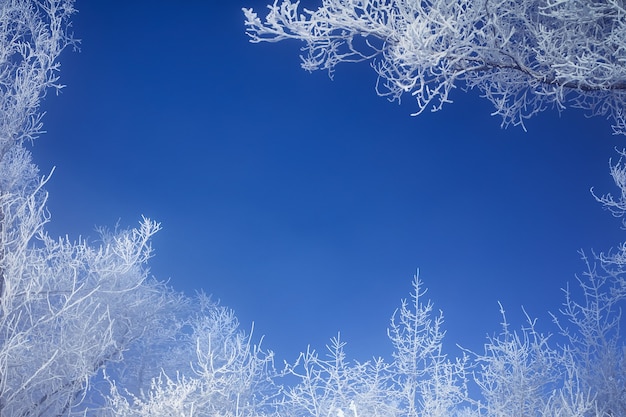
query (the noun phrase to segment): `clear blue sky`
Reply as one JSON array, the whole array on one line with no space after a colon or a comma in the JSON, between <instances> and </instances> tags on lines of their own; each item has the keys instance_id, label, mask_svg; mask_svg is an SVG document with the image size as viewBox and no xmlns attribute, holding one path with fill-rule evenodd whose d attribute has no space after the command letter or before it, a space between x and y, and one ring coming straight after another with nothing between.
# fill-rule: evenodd
<instances>
[{"instance_id":1,"label":"clear blue sky","mask_svg":"<svg viewBox=\"0 0 626 417\"><path fill-rule=\"evenodd\" d=\"M95 236L94 226L134 226L143 214L161 222L164 228L154 240L153 275L190 294L201 288L234 309L246 330L254 320L256 334L281 358L292 359L309 344L320 349L339 329L354 357L361 359L389 353L385 330L392 312L410 291L412 275L418 267L436 307L444 311L450 349L457 343L480 350L486 335L499 331L498 300L503 303L513 324L519 324L522 304L547 327L549 310L556 311L562 301L560 289L582 268L577 249L608 249L624 238L618 222L593 201L588 188L611 191L607 164L614 146L624 146L624 138L612 136L608 122L599 118L586 119L579 111L548 111L528 122L528 133L519 128L500 129L500 119L490 116L491 105L474 93L454 92L454 103L440 112L411 117L414 106L409 96L399 106L375 95L375 74L366 63L338 67L333 81L323 72L309 74L299 68L299 43L248 44L241 7L253 7L264 13L264 1L108 1L78 1L73 30L82 41L80 53L66 52L62 58L63 94L46 98L45 134L33 149L42 171L57 167L50 185L51 235Z\"/></svg>"}]
</instances>

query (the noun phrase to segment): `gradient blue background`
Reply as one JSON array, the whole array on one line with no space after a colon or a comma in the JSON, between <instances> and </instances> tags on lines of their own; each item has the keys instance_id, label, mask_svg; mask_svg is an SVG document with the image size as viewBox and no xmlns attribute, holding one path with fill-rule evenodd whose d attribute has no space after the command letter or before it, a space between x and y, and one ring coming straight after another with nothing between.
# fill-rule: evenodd
<instances>
[{"instance_id":1,"label":"gradient blue background","mask_svg":"<svg viewBox=\"0 0 626 417\"><path fill-rule=\"evenodd\" d=\"M293 359L309 344L320 349L340 330L353 357L361 359L390 353L385 331L392 312L411 289L411 277L418 268L436 308L444 311L450 351L456 353L455 343L480 350L487 334L499 332L498 300L503 303L514 326L521 325L521 306L538 319L541 328L550 329L548 311L557 311L563 299L560 289L582 269L578 249L609 249L623 239L620 223L593 201L588 188L612 192L607 160L625 139L611 135L610 123L601 118L586 118L578 110L549 111L527 122L528 133L519 128L500 129L500 119L490 116L493 107L474 92L454 91L453 103L440 112L410 117L416 107L408 95L400 106L374 94L375 72L365 63L339 66L332 82L324 72L309 74L299 68L299 42L251 45L244 31L242 7L253 7L264 14L265 1L111 1L78 1L73 30L82 41L80 53L65 52L62 58L62 82L68 85L58 97L50 95L44 103L46 133L32 149L43 173L57 166L50 184L51 235L95 236L94 226L134 226L143 214L161 222L164 228L155 238L151 272L189 295L202 289L235 310L245 330L254 322L256 336L265 335L264 345L282 358Z\"/></svg>"}]
</instances>

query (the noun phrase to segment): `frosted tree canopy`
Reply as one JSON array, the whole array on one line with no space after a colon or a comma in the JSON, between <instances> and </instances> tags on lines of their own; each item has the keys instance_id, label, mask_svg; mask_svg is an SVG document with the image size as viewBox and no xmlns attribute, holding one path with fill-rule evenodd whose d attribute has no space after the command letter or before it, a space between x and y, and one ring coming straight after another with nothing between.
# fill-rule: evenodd
<instances>
[{"instance_id":1,"label":"frosted tree canopy","mask_svg":"<svg viewBox=\"0 0 626 417\"><path fill-rule=\"evenodd\" d=\"M275 42L287 39L304 41L302 67L307 70L325 69L332 73L336 65L342 62L368 61L378 74L377 93L396 101L407 92L415 98L417 105L416 115L427 109L440 110L454 87L476 88L496 107L493 114L502 116L502 125L523 125L524 121L546 108L555 107L560 110L568 106L585 109L590 115L604 116L611 120L615 134L626 134L624 107L626 99L626 10L622 0L599 1L577 0L442 0L420 1L398 0L326 0L315 10L302 7L298 1L285 0L268 6L269 12L262 20L253 9L244 9L248 34L252 42Z\"/></svg>"}]
</instances>

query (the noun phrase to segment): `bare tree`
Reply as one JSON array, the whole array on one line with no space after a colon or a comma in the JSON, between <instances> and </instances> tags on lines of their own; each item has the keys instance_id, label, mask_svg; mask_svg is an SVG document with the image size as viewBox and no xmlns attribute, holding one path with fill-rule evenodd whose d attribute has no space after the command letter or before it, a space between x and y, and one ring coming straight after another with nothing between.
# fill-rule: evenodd
<instances>
[{"instance_id":1,"label":"bare tree","mask_svg":"<svg viewBox=\"0 0 626 417\"><path fill-rule=\"evenodd\" d=\"M345 344L337 337L331 340L326 358L320 357L313 349L302 353L296 362L285 367L284 375L298 377L299 383L287 389L279 408L286 415L319 417L328 416L348 417L369 416L396 416L417 417L422 416L445 417L453 415L457 406L467 400L465 377L465 358L450 360L443 352L443 318L441 314L433 317L433 303L423 300L425 291L416 274L413 283L413 290L410 301L404 300L392 318L388 334L394 348L392 363L387 363L380 357L363 363L348 361L344 350Z\"/></svg>"},{"instance_id":2,"label":"bare tree","mask_svg":"<svg viewBox=\"0 0 626 417\"><path fill-rule=\"evenodd\" d=\"M502 331L498 336L489 337L483 354L475 354L473 378L481 393L481 397L470 399L476 415L494 417L504 417L513 415L550 417L554 416L583 417L595 410L595 398L582 389L577 371L578 365L569 348L553 346L550 335L540 333L536 328L536 320L527 316L527 325L521 328L519 332L511 330L502 307L501 312L503 318Z\"/></svg>"},{"instance_id":3,"label":"bare tree","mask_svg":"<svg viewBox=\"0 0 626 417\"><path fill-rule=\"evenodd\" d=\"M45 206L47 196L43 188L47 178L40 178L35 167L30 162L30 154L19 144L15 144L0 161L0 176L3 188L0 198L0 209L3 214L0 233L2 292L0 296L0 414L10 416L61 416L81 408L81 403L89 399L90 380L102 368L124 359L124 352L140 338L156 338L163 330L164 313L169 309L176 310L181 300L163 284L148 278L148 270L145 265L151 253L150 237L160 229L157 223L144 218L138 228L101 234L102 244L92 245L85 240L73 242L67 238L53 239L44 232L43 227L48 218Z\"/></svg>"},{"instance_id":4,"label":"bare tree","mask_svg":"<svg viewBox=\"0 0 626 417\"><path fill-rule=\"evenodd\" d=\"M283 377L296 378L295 382L285 388L283 397L278 404L279 415L286 415L314 417L331 416L354 416L358 414L376 416L397 416L397 407L389 400L392 396L389 366L381 357L362 363L350 361L344 349L346 345L337 335L327 347L326 355L320 356L318 352L310 348L303 352L294 363L286 363L282 373Z\"/></svg>"},{"instance_id":5,"label":"bare tree","mask_svg":"<svg viewBox=\"0 0 626 417\"><path fill-rule=\"evenodd\" d=\"M527 325L518 332L511 331L502 309L503 329L499 336L489 338L483 354L475 354L474 379L482 393L482 399L469 401L475 406L474 415L497 417L515 415L602 417L612 417L626 414L626 341L624 337L622 311L626 297L626 244L622 243L616 250L589 256L580 251L586 269L577 279L577 285L572 288L568 286L563 290L565 299L559 313L551 315L562 341L558 345L550 334L542 334L536 328L536 320L527 316ZM620 159L617 163L610 162L610 172L619 190L618 196L593 194L596 199L616 217L623 217L626 212L626 167L622 159L626 153L620 150Z\"/></svg>"},{"instance_id":6,"label":"bare tree","mask_svg":"<svg viewBox=\"0 0 626 417\"><path fill-rule=\"evenodd\" d=\"M44 186L49 177L40 177L23 142L33 140L41 131L40 101L49 89L58 89L58 57L62 50L74 42L67 31L74 0L7 0L0 3L0 415L13 417L69 415L84 408L90 400L90 382L100 369L123 359L125 351L141 338L157 337L163 327L162 313L181 304L181 299L164 285L148 278L147 260L151 254L150 237L159 230L159 224L144 218L137 229L101 233L101 244L93 245L84 240L54 239L47 235L43 228L48 219Z\"/></svg>"},{"instance_id":7,"label":"bare tree","mask_svg":"<svg viewBox=\"0 0 626 417\"><path fill-rule=\"evenodd\" d=\"M587 270L578 278L578 292L568 287L564 289L565 301L561 310L561 317L554 315L554 320L562 334L569 341L565 352L568 356L566 369L576 383L579 397L586 396L593 399L594 410L597 415L611 417L626 414L626 344L623 336L621 311L626 300L626 280L624 276L623 264L617 265L604 254L594 255L591 259L581 252ZM575 385L570 381L569 386Z\"/></svg>"},{"instance_id":8,"label":"bare tree","mask_svg":"<svg viewBox=\"0 0 626 417\"><path fill-rule=\"evenodd\" d=\"M273 373L273 356L271 352L264 352L258 344L252 344L252 334L246 334L239 329L239 323L231 310L210 302L201 302L207 299L200 294L200 304L190 318L182 322L176 339L172 341L159 357L159 372L142 388L134 392L110 378L110 393L105 398L106 406L100 415L113 417L226 416L238 417L259 416L267 409L270 413L272 409L266 401L278 391L270 379ZM150 348L156 348L153 343Z\"/></svg>"},{"instance_id":9,"label":"bare tree","mask_svg":"<svg viewBox=\"0 0 626 417\"><path fill-rule=\"evenodd\" d=\"M502 125L523 125L524 120L549 107L555 107L560 110L569 105L587 110L589 114L611 118L615 134L626 134L626 11L623 0L594 1L576 0L322 0L322 5L315 10L301 8L297 0L274 0L264 21L251 9L244 9L248 34L253 42L275 42L287 39L297 39L305 43L302 67L308 70L325 69L332 73L336 65L342 62L369 61L378 74L377 92L394 100L408 92L417 100L417 115L427 109L438 110L448 101L451 90L457 86L477 89L496 106L494 113L503 117Z\"/></svg>"},{"instance_id":10,"label":"bare tree","mask_svg":"<svg viewBox=\"0 0 626 417\"><path fill-rule=\"evenodd\" d=\"M466 371L466 357L451 361L443 351L443 341L445 334L443 328L443 313L433 315L433 302L424 299L425 290L417 274L413 282L413 290L410 301L403 300L400 307L393 316L388 333L394 347L392 369L394 385L399 407L403 416L412 417L424 416L443 417L451 415L458 405L467 399L465 375Z\"/></svg>"}]
</instances>

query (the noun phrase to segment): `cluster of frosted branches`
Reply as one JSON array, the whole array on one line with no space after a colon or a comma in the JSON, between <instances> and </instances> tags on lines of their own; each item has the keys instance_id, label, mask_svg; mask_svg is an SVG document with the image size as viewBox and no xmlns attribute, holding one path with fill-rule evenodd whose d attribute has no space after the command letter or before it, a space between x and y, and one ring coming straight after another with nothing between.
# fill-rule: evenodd
<instances>
[{"instance_id":1,"label":"cluster of frosted branches","mask_svg":"<svg viewBox=\"0 0 626 417\"><path fill-rule=\"evenodd\" d=\"M603 412L607 415L622 415L626 413L626 344L624 340L621 314L626 297L626 242L622 242L616 249L589 257L581 253L587 269L578 280L583 296L582 300L568 288L564 290L566 299L561 312L567 319L567 323L562 323L557 320L563 334L568 337L573 347L574 360L579 366L579 375L585 387L596 396ZM620 193L615 197L609 193L599 196L592 192L597 201L615 216L622 218L622 224L626 225L626 167L622 159L626 154L626 150L621 150L619 160L615 163L609 161L610 173Z\"/></svg>"},{"instance_id":2,"label":"cluster of frosted branches","mask_svg":"<svg viewBox=\"0 0 626 417\"><path fill-rule=\"evenodd\" d=\"M584 416L596 409L595 398L581 388L577 370L577 365L570 353L561 351L550 343L550 336L539 333L535 328L535 321L527 317L527 327L523 327L519 333L511 330L501 307L503 321L501 334L496 337L490 337L485 345L484 354L475 354L475 362L477 369L474 373L474 380L481 392L481 400L470 399L478 415L501 417L514 415L553 416Z\"/></svg>"},{"instance_id":3,"label":"cluster of frosted branches","mask_svg":"<svg viewBox=\"0 0 626 417\"><path fill-rule=\"evenodd\" d=\"M180 299L162 284L147 278L146 262L151 252L150 237L160 229L157 223L144 218L138 228L110 233L103 232L101 245L90 245L85 240L51 239L42 228L49 218L46 208L47 194L43 188L48 178L41 178L23 142L39 133L41 116L39 102L49 88L58 88L58 55L72 39L67 36L68 18L73 11L73 2L65 0L26 1L8 0L0 3L0 416L61 416L80 410L91 399L90 382L99 369L123 359L125 351L140 337L160 338L163 310L177 307Z\"/></svg>"},{"instance_id":4,"label":"cluster of frosted branches","mask_svg":"<svg viewBox=\"0 0 626 417\"><path fill-rule=\"evenodd\" d=\"M320 358L315 351L307 350L293 365L287 364L284 374L298 377L298 384L286 390L285 397L279 408L281 415L292 415L318 417L331 415L356 417L360 416L405 416L410 417L425 416L442 417L451 415L457 405L467 399L464 360L450 361L442 351L443 332L440 327L443 320L441 315L432 320L432 303L422 303L422 285L417 276L413 283L412 302L403 301L389 328L389 337L394 347L393 360L390 364L379 358L363 363L347 361L344 349L345 343L340 341L339 337L332 339L328 349L327 358Z\"/></svg>"},{"instance_id":5,"label":"cluster of frosted branches","mask_svg":"<svg viewBox=\"0 0 626 417\"><path fill-rule=\"evenodd\" d=\"M162 284L147 279L145 264L150 255L150 237L160 228L157 223L144 219L137 228L102 236L102 245L90 245L85 241L72 242L67 239L52 239L42 230L46 220L44 180L32 175L37 171L30 163L30 154L16 144L0 162L0 176L6 180L14 172L21 172L21 181L12 181L20 186L6 189L0 194L0 211L3 216L0 231L0 285L0 415L21 416L60 415L79 407L88 391L89 381L101 367L123 359L123 353L137 338L146 336L160 326L160 313L167 308L175 308L176 298Z\"/></svg>"},{"instance_id":6,"label":"cluster of frosted branches","mask_svg":"<svg viewBox=\"0 0 626 417\"><path fill-rule=\"evenodd\" d=\"M482 401L472 401L480 415L494 416L527 415L550 416L617 416L626 414L626 341L623 336L621 311L626 300L626 264L625 245L621 244L618 250L589 257L580 252L586 269L577 279L578 286L571 290L569 286L564 289L565 300L558 314L551 314L563 341L561 345L553 344L549 336L536 331L535 320L528 319L528 325L519 332L511 332L505 318L502 333L497 337L489 339L483 354L476 355L475 362L478 366L474 379L482 391ZM616 198L609 194L594 197L618 218L624 216L626 185L624 178L625 168L621 160L614 164L610 162L610 171L621 195Z\"/></svg>"},{"instance_id":7,"label":"cluster of frosted branches","mask_svg":"<svg viewBox=\"0 0 626 417\"><path fill-rule=\"evenodd\" d=\"M599 415L614 416L626 414L626 346L621 328L622 322L621 310L626 299L626 281L623 270L623 264L617 265L617 270L613 259L600 254L591 259L581 252L587 270L578 278L579 294L569 288L564 289L565 301L560 312L563 319L554 316L554 320L569 343L567 354L571 356L571 367L576 373L576 379L581 392L594 399L595 412Z\"/></svg>"},{"instance_id":8,"label":"cluster of frosted branches","mask_svg":"<svg viewBox=\"0 0 626 417\"><path fill-rule=\"evenodd\" d=\"M348 361L344 350L345 344L338 337L331 340L326 358L320 358L315 351L308 350L293 364L287 364L283 374L298 377L298 383L285 389L284 397L277 407L279 415L356 417L360 416L411 416L506 417L514 415L530 415L544 417L608 417L626 414L626 345L621 329L621 309L626 299L625 256L623 245L616 253L600 254L591 260L582 254L587 269L578 279L578 291L564 290L565 300L559 314L551 315L561 338L561 345L553 341L553 336L539 332L536 327L536 320L527 316L527 324L518 331L511 330L502 307L502 332L487 339L483 353L466 351L467 356L452 362L443 353L443 315L434 316L431 301L424 302L421 282L415 277L411 302L404 301L394 315L388 333L394 347L393 360L390 364L379 358L364 363ZM624 216L626 188L624 163L611 164L611 172L621 196L616 198L608 194L596 198L616 216ZM474 387L480 394L476 396L469 395L468 387Z\"/></svg>"},{"instance_id":9,"label":"cluster of frosted branches","mask_svg":"<svg viewBox=\"0 0 626 417\"><path fill-rule=\"evenodd\" d=\"M552 316L564 340L561 345L554 344L551 335L540 333L536 328L536 320L527 316L527 325L518 331L512 331L501 308L503 320L501 334L487 338L483 354L469 351L461 359L449 360L442 352L443 346L442 315L433 316L432 303L423 301L422 283L415 278L411 304L404 301L392 319L389 336L394 347L392 363L378 357L364 363L347 360L344 342L338 337L332 339L325 357L320 357L316 351L308 349L292 364L287 362L282 376L297 381L284 388L272 415L323 417L395 416L420 417L424 416L491 417L506 417L514 415L531 415L541 417L605 417L623 415L626 411L626 363L624 341L619 331L620 317L618 305L624 301L626 290L623 280L616 275L606 276L591 268L579 281L580 295L574 296L568 289L561 314ZM480 395L469 395L470 387Z\"/></svg>"},{"instance_id":10,"label":"cluster of frosted branches","mask_svg":"<svg viewBox=\"0 0 626 417\"><path fill-rule=\"evenodd\" d=\"M626 166L623 162L622 158L626 157L626 150L617 151L620 157L617 163L614 164L612 160L609 160L610 173L613 180L620 190L620 195L616 197L609 193L600 196L596 195L592 187L591 191L596 200L603 205L603 207L611 212L615 217L622 218L626 215ZM622 220L626 223L626 218Z\"/></svg>"},{"instance_id":11,"label":"cluster of frosted branches","mask_svg":"<svg viewBox=\"0 0 626 417\"><path fill-rule=\"evenodd\" d=\"M391 382L390 380L389 365L379 358L363 363L349 361L344 350L345 344L337 335L327 347L326 357L320 357L317 352L309 348L292 364L286 363L283 376L296 376L298 383L285 389L285 395L278 407L281 415L316 416L356 416L358 411L362 415L394 415L395 407L389 400Z\"/></svg>"},{"instance_id":12,"label":"cluster of frosted branches","mask_svg":"<svg viewBox=\"0 0 626 417\"><path fill-rule=\"evenodd\" d=\"M495 113L502 117L504 125L523 125L524 120L549 107L563 108L567 105L583 108L593 115L606 116L612 120L615 133L626 134L626 10L622 0L597 1L577 0L322 0L322 5L314 11L300 7L299 1L275 0L263 21L252 9L244 9L248 34L253 42L275 42L287 39L296 39L306 43L302 66L308 70L325 69L332 73L336 65L342 62L370 61L379 76L377 92L396 100L407 92L417 100L417 115L427 109L438 110L448 101L451 90L457 86L476 88L495 105Z\"/></svg>"},{"instance_id":13,"label":"cluster of frosted branches","mask_svg":"<svg viewBox=\"0 0 626 417\"><path fill-rule=\"evenodd\" d=\"M620 327L622 306L626 297L626 247L585 260L587 269L578 281L579 293L566 289L562 311L553 317L564 343L558 346L537 330L534 319L516 333L504 319L502 334L487 339L484 353L467 352L459 359L449 359L443 351L443 316L433 314L433 304L423 301L424 291L416 275L410 300L404 300L392 318L388 334L394 349L392 362L377 358L363 363L348 361L340 337L331 340L326 358L309 349L279 374L273 369L273 356L252 342L252 336L241 332L234 314L200 294L194 301L175 293L163 283L147 278L151 236L159 230L159 224L144 218L136 229L101 232L99 244L50 238L43 229L47 220L45 183L22 143L40 132L39 101L48 88L57 88L58 55L69 42L66 19L73 12L71 0L0 1L0 327L0 416L261 416L357 417L362 416L502 417L516 415L574 417L626 415L626 349ZM265 23L247 9L249 32L254 40L305 39L309 44L305 67L331 69L339 62L372 59L381 77L381 87L394 98L407 91L416 95L421 111L434 100L438 109L459 80L479 88L493 101L506 123L518 123L550 104L561 106L568 102L613 117L617 131L625 132L622 112L624 15L621 1L585 2L575 0L521 1L441 1L325 0L323 8L298 14L297 3L275 3ZM614 216L626 214L626 168L621 160L610 168L621 195L595 196ZM481 392L479 399L469 396L471 383Z\"/></svg>"},{"instance_id":14,"label":"cluster of frosted branches","mask_svg":"<svg viewBox=\"0 0 626 417\"><path fill-rule=\"evenodd\" d=\"M48 178L40 178L28 152L19 144L15 144L0 161L0 180L3 190L0 194L0 275L0 415L25 417L75 415L123 416L217 415L255 416L263 403L272 358L251 343L251 338L238 330L238 323L232 312L199 295L196 302L175 293L163 283L149 278L146 264L151 255L150 239L160 228L158 223L145 218L136 229L110 231L101 231L99 244L95 245L84 240L52 239L42 229L48 217L45 207L47 195L43 188Z\"/></svg>"},{"instance_id":15,"label":"cluster of frosted branches","mask_svg":"<svg viewBox=\"0 0 626 417\"><path fill-rule=\"evenodd\" d=\"M58 57L65 47L75 43L68 31L70 17L75 11L73 5L75 0L4 0L0 5L0 159L14 144L33 139L41 132L41 122L42 114L39 109L40 101L49 88L58 89L62 87L59 83L58 73L60 68Z\"/></svg>"},{"instance_id":16,"label":"cluster of frosted branches","mask_svg":"<svg viewBox=\"0 0 626 417\"><path fill-rule=\"evenodd\" d=\"M106 406L100 415L115 417L224 416L242 417L260 415L273 385L269 379L273 355L261 350L260 345L252 345L252 335L247 335L240 330L237 319L231 310L212 304L207 304L182 327L178 338L170 344L170 349L160 356L161 371L151 379L148 386L134 393L127 386L122 386L113 379L108 378L110 382L110 394L105 397Z\"/></svg>"}]
</instances>

